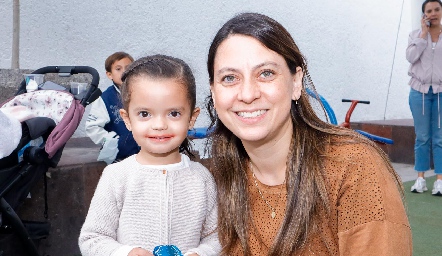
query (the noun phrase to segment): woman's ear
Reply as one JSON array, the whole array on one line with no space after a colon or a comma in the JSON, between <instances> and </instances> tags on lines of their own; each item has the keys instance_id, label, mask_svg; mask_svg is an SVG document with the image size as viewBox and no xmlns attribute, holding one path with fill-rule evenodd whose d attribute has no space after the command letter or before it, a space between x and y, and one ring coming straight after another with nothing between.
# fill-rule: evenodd
<instances>
[{"instance_id":1,"label":"woman's ear","mask_svg":"<svg viewBox=\"0 0 442 256\"><path fill-rule=\"evenodd\" d=\"M130 131L131 131L131 126L129 116L126 110L122 109L119 110L120 115L122 118L125 124L126 128Z\"/></svg>"},{"instance_id":2,"label":"woman's ear","mask_svg":"<svg viewBox=\"0 0 442 256\"><path fill-rule=\"evenodd\" d=\"M293 76L293 85L292 100L297 100L300 98L302 90L303 72L302 68L301 67L297 67L296 69L296 73Z\"/></svg>"},{"instance_id":3,"label":"woman's ear","mask_svg":"<svg viewBox=\"0 0 442 256\"><path fill-rule=\"evenodd\" d=\"M198 116L200 113L200 108L196 107L193 112L190 119L189 124L188 130L192 130L194 126Z\"/></svg>"}]
</instances>

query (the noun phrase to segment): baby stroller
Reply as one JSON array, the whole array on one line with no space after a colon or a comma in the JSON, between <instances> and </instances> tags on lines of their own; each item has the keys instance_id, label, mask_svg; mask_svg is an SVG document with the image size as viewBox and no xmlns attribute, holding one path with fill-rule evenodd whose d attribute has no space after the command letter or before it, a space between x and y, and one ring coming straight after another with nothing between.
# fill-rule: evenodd
<instances>
[{"instance_id":1,"label":"baby stroller","mask_svg":"<svg viewBox=\"0 0 442 256\"><path fill-rule=\"evenodd\" d=\"M50 84L51 88L58 86L56 90L45 90L46 83L38 90L26 94L26 81L22 82L15 96L3 103L0 107L25 106L36 116L21 123L22 129L22 136L16 148L10 155L0 159L0 236L4 236L0 242L0 256L9 255L18 255L17 248L24 250L23 255L39 255L37 248L39 239L46 238L49 234L50 224L47 220L46 184L46 172L49 167L55 168L59 161L66 143L76 130L82 118L86 106L99 97L102 92L98 89L99 75L95 69L87 66L47 66L34 71L33 74L58 73L59 76L68 76L85 73L92 75L92 79L89 89L74 96L69 89L54 83ZM44 179L45 203L45 209L44 214L47 221L41 222L21 220L16 211L28 195L33 186L41 179ZM7 134L0 134L0 136L7 136Z\"/></svg>"}]
</instances>

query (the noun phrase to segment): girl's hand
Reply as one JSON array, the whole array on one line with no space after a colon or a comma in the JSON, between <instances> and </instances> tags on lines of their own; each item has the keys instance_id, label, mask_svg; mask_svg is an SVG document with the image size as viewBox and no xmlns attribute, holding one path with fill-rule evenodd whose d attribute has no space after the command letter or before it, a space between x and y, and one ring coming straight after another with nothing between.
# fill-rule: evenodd
<instances>
[{"instance_id":1,"label":"girl's hand","mask_svg":"<svg viewBox=\"0 0 442 256\"><path fill-rule=\"evenodd\" d=\"M150 252L142 248L136 248L132 249L129 253L128 256L152 256L154 255Z\"/></svg>"}]
</instances>

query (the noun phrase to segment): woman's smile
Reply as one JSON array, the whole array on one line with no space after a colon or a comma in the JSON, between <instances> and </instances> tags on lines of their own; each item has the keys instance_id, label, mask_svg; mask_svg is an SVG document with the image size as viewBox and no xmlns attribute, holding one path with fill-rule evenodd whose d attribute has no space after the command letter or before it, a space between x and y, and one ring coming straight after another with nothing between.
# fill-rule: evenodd
<instances>
[{"instance_id":1,"label":"woman's smile","mask_svg":"<svg viewBox=\"0 0 442 256\"><path fill-rule=\"evenodd\" d=\"M237 115L243 118L255 118L260 116L266 113L268 111L266 110L258 110L256 111L251 111L253 112L247 111L245 111L237 112Z\"/></svg>"}]
</instances>

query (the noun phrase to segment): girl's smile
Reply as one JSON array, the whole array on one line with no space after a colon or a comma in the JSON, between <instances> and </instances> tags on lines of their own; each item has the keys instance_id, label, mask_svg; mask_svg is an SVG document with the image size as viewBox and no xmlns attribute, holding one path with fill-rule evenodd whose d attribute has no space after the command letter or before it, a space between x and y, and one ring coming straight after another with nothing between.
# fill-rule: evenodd
<instances>
[{"instance_id":1,"label":"girl's smile","mask_svg":"<svg viewBox=\"0 0 442 256\"><path fill-rule=\"evenodd\" d=\"M150 135L146 135L148 136L144 136L149 139L150 139L154 142L162 142L167 141L173 138L175 136L173 135L164 135L160 136Z\"/></svg>"}]
</instances>

